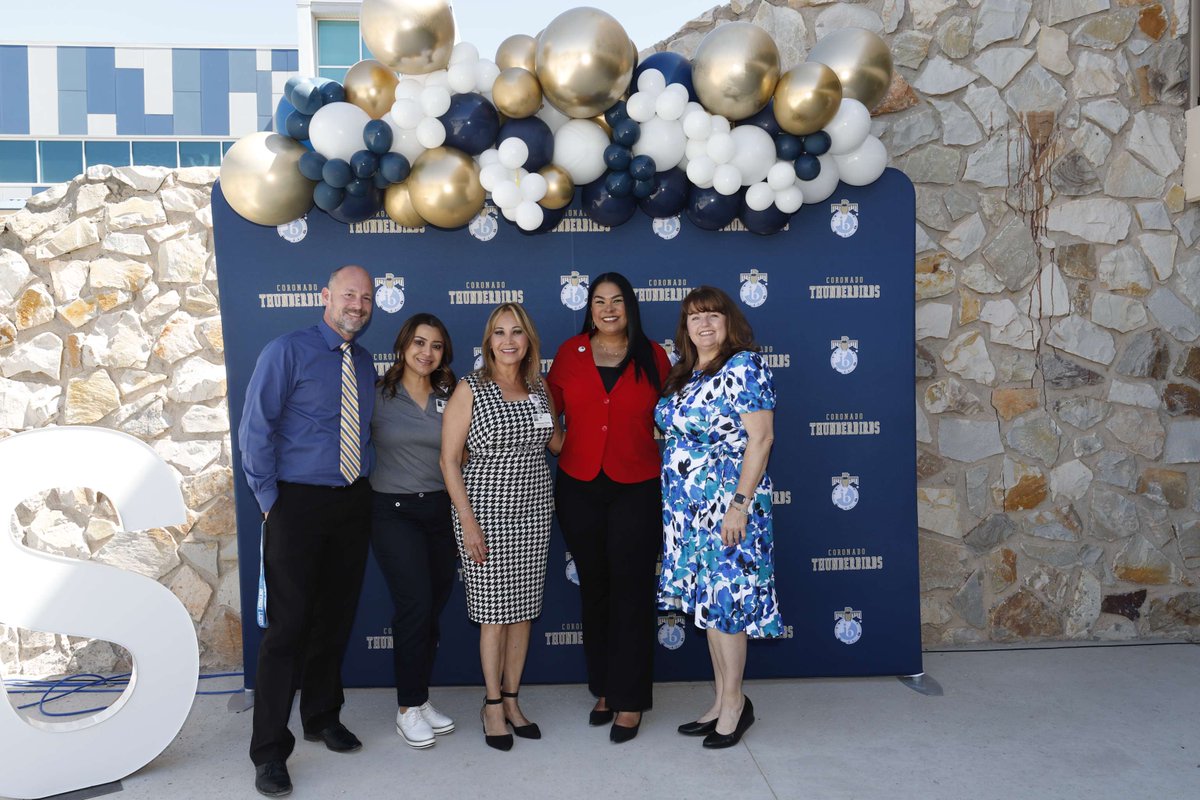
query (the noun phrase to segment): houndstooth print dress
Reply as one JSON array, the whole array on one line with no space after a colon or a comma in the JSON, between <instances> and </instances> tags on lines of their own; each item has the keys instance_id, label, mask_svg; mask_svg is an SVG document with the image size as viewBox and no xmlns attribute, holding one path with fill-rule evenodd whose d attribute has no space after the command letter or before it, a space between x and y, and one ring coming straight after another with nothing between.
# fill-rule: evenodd
<instances>
[{"instance_id":1,"label":"houndstooth print dress","mask_svg":"<svg viewBox=\"0 0 1200 800\"><path fill-rule=\"evenodd\" d=\"M483 533L488 552L485 562L477 565L463 550L461 523L455 510L454 525L466 587L469 619L476 623L507 624L533 619L541 613L553 508L552 482L545 449L554 430L534 427L534 415L548 413L551 408L543 386L531 393L528 401L506 401L495 382L483 382L475 372L464 377L474 394L467 444L469 457L462 473L471 507Z\"/></svg>"}]
</instances>

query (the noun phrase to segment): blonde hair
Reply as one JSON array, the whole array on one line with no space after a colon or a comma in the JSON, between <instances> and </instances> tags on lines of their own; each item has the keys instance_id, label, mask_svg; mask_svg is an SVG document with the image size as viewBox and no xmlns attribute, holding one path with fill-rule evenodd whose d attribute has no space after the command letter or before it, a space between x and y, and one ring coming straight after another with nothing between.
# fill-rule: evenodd
<instances>
[{"instance_id":1,"label":"blonde hair","mask_svg":"<svg viewBox=\"0 0 1200 800\"><path fill-rule=\"evenodd\" d=\"M521 372L530 391L535 389L541 384L540 353L540 338L532 321L525 309L519 303L503 303L495 308L490 314L486 323L482 340L482 354L483 362L478 374L484 382L492 382L496 366L495 356L490 345L490 340L498 318L505 313L511 313L516 317L518 325L524 330L528 341L527 351L521 363Z\"/></svg>"}]
</instances>

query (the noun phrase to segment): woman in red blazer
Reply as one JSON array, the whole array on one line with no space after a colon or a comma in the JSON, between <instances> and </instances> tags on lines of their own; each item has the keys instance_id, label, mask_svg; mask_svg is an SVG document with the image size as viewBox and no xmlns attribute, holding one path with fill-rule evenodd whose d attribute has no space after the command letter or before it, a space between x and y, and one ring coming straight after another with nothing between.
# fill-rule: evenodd
<instances>
[{"instance_id":1,"label":"woman in red blazer","mask_svg":"<svg viewBox=\"0 0 1200 800\"><path fill-rule=\"evenodd\" d=\"M653 411L670 364L663 349L642 331L636 295L627 278L614 272L599 275L589 288L587 317L581 333L562 343L547 379L557 409L563 413L568 431L558 463L555 505L559 523L576 566L581 590L584 649L591 691L598 699L588 719L593 726L613 721L609 739L619 743L636 737L643 712L651 707L657 580L655 572L662 541L661 455L654 437Z\"/></svg>"}]
</instances>

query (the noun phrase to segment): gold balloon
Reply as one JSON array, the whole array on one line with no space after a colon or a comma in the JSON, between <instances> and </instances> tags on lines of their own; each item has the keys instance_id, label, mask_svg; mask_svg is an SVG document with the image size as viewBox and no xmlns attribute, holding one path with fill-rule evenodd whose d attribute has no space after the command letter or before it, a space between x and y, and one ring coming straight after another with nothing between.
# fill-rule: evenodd
<instances>
[{"instance_id":1,"label":"gold balloon","mask_svg":"<svg viewBox=\"0 0 1200 800\"><path fill-rule=\"evenodd\" d=\"M718 26L705 36L698 46L693 57L693 84L700 103L711 113L722 115L734 121L750 117L765 107L771 98L780 75L780 60L777 47L768 33L758 26L745 22L730 22Z\"/></svg>"},{"instance_id":2,"label":"gold balloon","mask_svg":"<svg viewBox=\"0 0 1200 800\"><path fill-rule=\"evenodd\" d=\"M429 223L442 228L455 228L466 224L479 213L485 201L485 191L479 181L480 168L473 158L458 150L447 147L438 147L424 152L417 158L407 181L409 195L414 211Z\"/></svg>"},{"instance_id":3,"label":"gold balloon","mask_svg":"<svg viewBox=\"0 0 1200 800\"><path fill-rule=\"evenodd\" d=\"M315 182L307 179L299 172L298 163L306 149L296 140L271 132L257 132L240 138L226 154L220 168L220 182L224 196L233 210L246 219L259 224L276 226L298 219L312 207Z\"/></svg>"},{"instance_id":4,"label":"gold balloon","mask_svg":"<svg viewBox=\"0 0 1200 800\"><path fill-rule=\"evenodd\" d=\"M562 208L570 204L574 196L575 186L568 172L562 167L552 164L544 167L538 171L547 181L547 190L543 198L539 203L543 207L549 209L557 209Z\"/></svg>"},{"instance_id":5,"label":"gold balloon","mask_svg":"<svg viewBox=\"0 0 1200 800\"><path fill-rule=\"evenodd\" d=\"M834 31L821 39L810 52L806 61L824 63L836 73L841 83L843 97L858 100L870 110L877 105L886 95L892 79L893 59L886 43L877 35L867 30L856 28L847 28Z\"/></svg>"},{"instance_id":6,"label":"gold balloon","mask_svg":"<svg viewBox=\"0 0 1200 800\"><path fill-rule=\"evenodd\" d=\"M395 100L395 89L398 83L398 79L395 73L377 60L368 59L358 62L347 71L343 81L346 100L364 110L373 119L379 119L389 112Z\"/></svg>"},{"instance_id":7,"label":"gold balloon","mask_svg":"<svg viewBox=\"0 0 1200 800\"><path fill-rule=\"evenodd\" d=\"M841 84L835 72L826 65L814 62L807 62L799 65L784 73L777 85L774 95L774 115L783 130L794 135L804 135L821 130L835 115L842 98Z\"/></svg>"},{"instance_id":8,"label":"gold balloon","mask_svg":"<svg viewBox=\"0 0 1200 800\"><path fill-rule=\"evenodd\" d=\"M592 118L592 121L596 122L604 131L611 139L613 133L612 128L603 113Z\"/></svg>"},{"instance_id":9,"label":"gold balloon","mask_svg":"<svg viewBox=\"0 0 1200 800\"><path fill-rule=\"evenodd\" d=\"M536 71L536 40L531 36L524 34L516 34L505 39L500 45L496 52L495 63L502 70L517 67L524 69L532 73Z\"/></svg>"},{"instance_id":10,"label":"gold balloon","mask_svg":"<svg viewBox=\"0 0 1200 800\"><path fill-rule=\"evenodd\" d=\"M603 112L619 99L629 85L636 61L636 50L621 24L607 13L591 7L582 7L569 10L556 17L537 38L536 73L545 96L554 106L572 118L588 119Z\"/></svg>"},{"instance_id":11,"label":"gold balloon","mask_svg":"<svg viewBox=\"0 0 1200 800\"><path fill-rule=\"evenodd\" d=\"M542 94L541 87L536 77L528 70L518 67L511 67L503 70L494 82L492 90L493 102L500 113L510 118L517 119L532 116L542 107Z\"/></svg>"},{"instance_id":12,"label":"gold balloon","mask_svg":"<svg viewBox=\"0 0 1200 800\"><path fill-rule=\"evenodd\" d=\"M360 10L360 25L362 38L375 58L393 70L409 75L424 74L447 67L455 39L455 21L448 1L444 0L363 0Z\"/></svg>"},{"instance_id":13,"label":"gold balloon","mask_svg":"<svg viewBox=\"0 0 1200 800\"><path fill-rule=\"evenodd\" d=\"M408 183L406 182L391 185L384 192L384 209L388 216L400 226L411 228L419 228L425 226L426 222L417 212L412 204Z\"/></svg>"}]
</instances>

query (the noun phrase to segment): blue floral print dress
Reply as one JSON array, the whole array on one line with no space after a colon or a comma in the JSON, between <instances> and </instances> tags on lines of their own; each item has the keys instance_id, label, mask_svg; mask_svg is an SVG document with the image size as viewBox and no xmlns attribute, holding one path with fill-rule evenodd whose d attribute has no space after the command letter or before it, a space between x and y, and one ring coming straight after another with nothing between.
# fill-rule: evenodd
<instances>
[{"instance_id":1,"label":"blue floral print dress","mask_svg":"<svg viewBox=\"0 0 1200 800\"><path fill-rule=\"evenodd\" d=\"M721 523L736 491L748 437L740 415L775 408L776 395L770 370L759 354L745 350L733 355L715 375L706 378L698 371L680 391L658 401L655 421L666 437L662 474L664 549L659 587L660 607L692 614L697 627L731 633L746 632L751 639L781 636L782 626L774 589L772 511L772 482L765 473L755 489L743 542L726 547L721 540Z\"/></svg>"}]
</instances>

